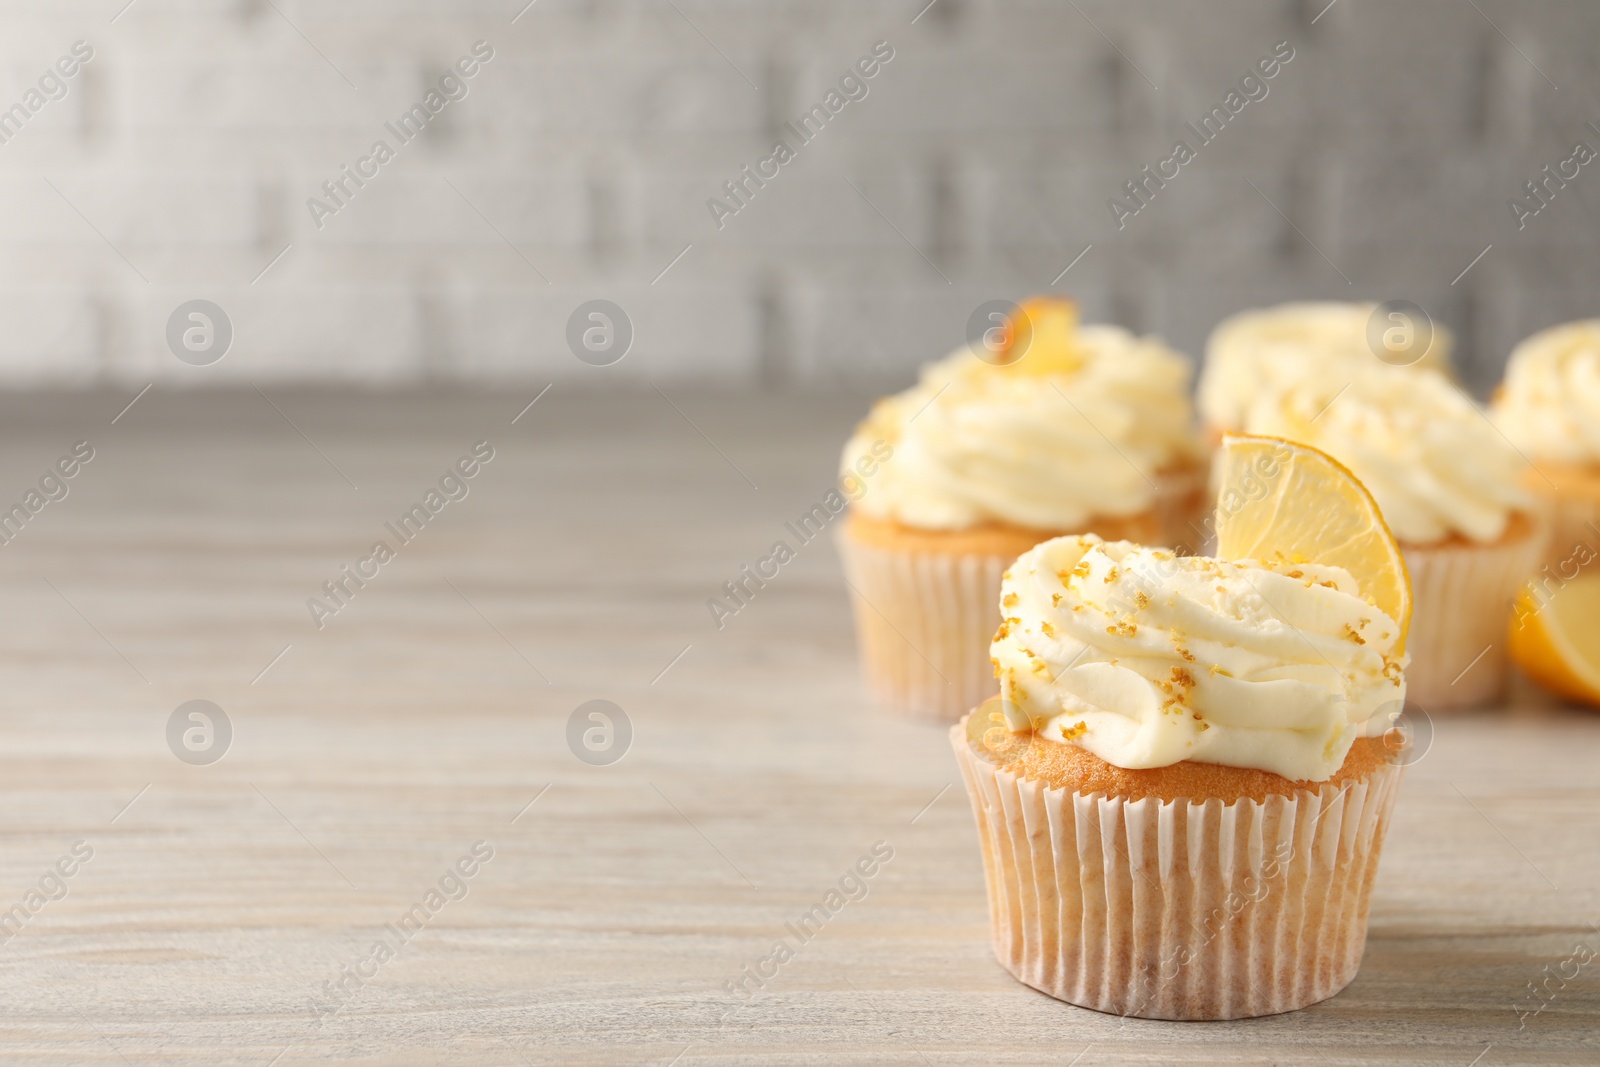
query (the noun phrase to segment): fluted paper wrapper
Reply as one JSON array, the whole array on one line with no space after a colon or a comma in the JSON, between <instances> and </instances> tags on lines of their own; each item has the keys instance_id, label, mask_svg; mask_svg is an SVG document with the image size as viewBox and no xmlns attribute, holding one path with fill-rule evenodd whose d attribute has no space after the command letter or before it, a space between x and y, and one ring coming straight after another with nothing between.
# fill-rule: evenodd
<instances>
[{"instance_id":1,"label":"fluted paper wrapper","mask_svg":"<svg viewBox=\"0 0 1600 1067\"><path fill-rule=\"evenodd\" d=\"M1491 545L1438 547L1403 545L1402 550L1410 575L1413 594L1413 614L1405 646L1411 660L1405 671L1407 698L1429 712L1470 707L1493 701L1504 693L1507 675L1507 636L1513 601L1522 585L1541 567L1546 540L1543 521L1521 539Z\"/></svg>"},{"instance_id":2,"label":"fluted paper wrapper","mask_svg":"<svg viewBox=\"0 0 1600 1067\"><path fill-rule=\"evenodd\" d=\"M1558 575L1563 575L1562 564L1570 568L1579 546L1586 546L1591 550L1600 550L1600 499L1575 493L1559 493L1541 485L1537 488L1550 528L1550 534L1543 562L1550 564Z\"/></svg>"},{"instance_id":3,"label":"fluted paper wrapper","mask_svg":"<svg viewBox=\"0 0 1600 1067\"><path fill-rule=\"evenodd\" d=\"M944 555L898 551L857 543L846 534L837 539L851 588L860 653L867 685L877 704L902 713L949 722L998 692L988 648L1000 621L998 604L1003 573L1015 557L976 554Z\"/></svg>"},{"instance_id":4,"label":"fluted paper wrapper","mask_svg":"<svg viewBox=\"0 0 1600 1067\"><path fill-rule=\"evenodd\" d=\"M1331 997L1353 980L1363 955L1372 890L1385 833L1404 770L1398 762L1383 765L1365 780L1253 802L1132 800L1074 792L1018 777L973 754L961 725L950 733L973 805L987 878L993 946L999 962L1021 982L1066 1002L1109 1013L1173 1020L1220 1020L1267 1015L1298 1009Z\"/></svg>"},{"instance_id":5,"label":"fluted paper wrapper","mask_svg":"<svg viewBox=\"0 0 1600 1067\"><path fill-rule=\"evenodd\" d=\"M951 723L999 690L990 660L990 644L1002 618L999 610L1002 576L1016 556L899 551L857 542L842 528L835 539L850 583L861 658L868 687L878 705L909 715ZM1180 538L1186 532L1192 535L1197 498L1204 492L1204 469L1157 474L1157 493L1150 513L1108 523L1146 525L1154 518L1165 537ZM1041 532L1041 541L1055 535Z\"/></svg>"},{"instance_id":6,"label":"fluted paper wrapper","mask_svg":"<svg viewBox=\"0 0 1600 1067\"><path fill-rule=\"evenodd\" d=\"M1211 504L1208 488L1208 467L1204 464L1198 464L1191 469L1163 472L1156 476L1157 489L1154 506L1162 526L1164 545L1185 554L1198 554L1204 549L1208 533L1205 523Z\"/></svg>"}]
</instances>

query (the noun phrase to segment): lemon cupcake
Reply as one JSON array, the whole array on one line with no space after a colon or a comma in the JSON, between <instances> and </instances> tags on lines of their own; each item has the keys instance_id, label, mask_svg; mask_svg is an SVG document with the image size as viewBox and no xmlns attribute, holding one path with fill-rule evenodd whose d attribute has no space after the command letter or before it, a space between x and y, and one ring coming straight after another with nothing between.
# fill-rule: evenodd
<instances>
[{"instance_id":1,"label":"lemon cupcake","mask_svg":"<svg viewBox=\"0 0 1600 1067\"><path fill-rule=\"evenodd\" d=\"M1447 329L1402 313L1394 322L1375 317L1379 305L1372 303L1304 302L1246 311L1225 319L1211 332L1198 387L1198 404L1208 440L1214 444L1223 432L1243 431L1247 414L1257 399L1307 380L1342 379L1344 367L1364 367L1380 360L1375 351L1381 346L1389 363L1427 369L1448 370L1453 337Z\"/></svg>"},{"instance_id":2,"label":"lemon cupcake","mask_svg":"<svg viewBox=\"0 0 1600 1067\"><path fill-rule=\"evenodd\" d=\"M1544 505L1552 521L1547 561L1561 580L1570 580L1600 549L1600 319L1567 323L1536 333L1517 346L1510 356L1504 381L1491 406L1496 424L1533 464L1524 474L1524 484Z\"/></svg>"},{"instance_id":3,"label":"lemon cupcake","mask_svg":"<svg viewBox=\"0 0 1600 1067\"><path fill-rule=\"evenodd\" d=\"M1005 337L995 349L969 347L925 368L918 386L878 402L844 449L841 475L858 489L839 540L851 589L866 679L877 700L890 708L951 721L996 690L987 660L987 643L999 618L995 607L1004 567L1030 546L1061 533L1092 531L1155 543L1177 543L1202 504L1204 476L1188 393L1191 363L1155 338L1140 338L1114 326L1079 326L1073 304L1057 300L1033 300L1019 306ZM864 462L875 469L869 480L857 477Z\"/></svg>"},{"instance_id":4,"label":"lemon cupcake","mask_svg":"<svg viewBox=\"0 0 1600 1067\"><path fill-rule=\"evenodd\" d=\"M1235 455L1259 473L1263 458L1272 471L1267 492L1244 501L1248 545L1272 555L1272 561L1192 557L1085 534L1035 546L1014 564L1004 585L1006 619L992 645L1002 692L950 732L979 825L996 957L1020 981L1060 999L1100 1011L1162 1019L1229 1019L1289 1011L1335 995L1361 964L1373 882L1404 765L1388 734L1404 699L1405 567L1369 495L1338 465L1304 446L1245 440ZM1322 554L1321 533L1331 525L1338 533L1327 554L1350 565L1289 559Z\"/></svg>"},{"instance_id":5,"label":"lemon cupcake","mask_svg":"<svg viewBox=\"0 0 1600 1067\"><path fill-rule=\"evenodd\" d=\"M1501 695L1506 677L1506 630L1517 589L1539 566L1547 525L1520 481L1525 463L1475 403L1439 373L1371 364L1298 384L1256 400L1245 420L1250 433L1274 435L1311 444L1347 466L1370 489L1403 550L1415 592L1415 615L1410 631L1409 693L1426 710L1478 705Z\"/></svg>"}]
</instances>

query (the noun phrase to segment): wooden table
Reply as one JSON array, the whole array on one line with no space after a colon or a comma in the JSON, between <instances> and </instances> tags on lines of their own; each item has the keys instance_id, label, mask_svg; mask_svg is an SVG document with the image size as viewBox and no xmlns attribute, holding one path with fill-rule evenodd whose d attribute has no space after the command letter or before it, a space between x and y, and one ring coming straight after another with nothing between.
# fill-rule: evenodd
<instances>
[{"instance_id":1,"label":"wooden table","mask_svg":"<svg viewBox=\"0 0 1600 1067\"><path fill-rule=\"evenodd\" d=\"M0 399L0 505L21 497L79 439L95 456L0 552L5 611L0 909L21 903L26 921L0 948L0 1062L39 1064L547 1063L1260 1064L1571 1064L1600 1062L1600 960L1588 964L1535 1016L1529 987L1583 945L1600 950L1600 720L1520 692L1514 708L1447 719L1408 778L1383 862L1363 971L1340 997L1289 1016L1220 1025L1121 1020L1060 1004L1016 984L991 958L975 830L943 730L888 718L868 707L856 672L849 612L832 543L813 541L719 631L705 604L828 490L837 448L865 399L632 391L613 381L587 394L568 384L483 395L151 392L113 422L133 393ZM318 630L306 602L357 560L479 439L495 457ZM880 840L894 858L748 1002L725 989ZM581 762L567 743L568 718L594 698L622 707L634 732L627 755L607 767ZM214 701L233 726L226 756L205 766L177 759L166 735L175 708L194 699ZM480 840L494 853L430 916L425 895ZM373 944L418 901L424 916L391 959L374 962ZM360 969L342 1000L323 987Z\"/></svg>"}]
</instances>

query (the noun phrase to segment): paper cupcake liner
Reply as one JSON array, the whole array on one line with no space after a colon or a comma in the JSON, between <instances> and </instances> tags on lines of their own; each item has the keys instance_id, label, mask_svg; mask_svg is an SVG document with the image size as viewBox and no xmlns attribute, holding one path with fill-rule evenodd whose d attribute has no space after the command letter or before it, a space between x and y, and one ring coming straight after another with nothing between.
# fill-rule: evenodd
<instances>
[{"instance_id":1,"label":"paper cupcake liner","mask_svg":"<svg viewBox=\"0 0 1600 1067\"><path fill-rule=\"evenodd\" d=\"M1211 504L1208 488L1208 467L1202 463L1191 468L1161 472L1156 475L1157 489L1154 506L1161 524L1164 545L1186 554L1198 554L1204 549L1207 533L1206 516Z\"/></svg>"},{"instance_id":2,"label":"paper cupcake liner","mask_svg":"<svg viewBox=\"0 0 1600 1067\"><path fill-rule=\"evenodd\" d=\"M977 554L945 555L892 550L858 543L842 532L838 541L851 591L859 645L867 686L878 704L909 715L951 721L999 691L989 658L989 645L1000 620L998 604L1003 573L1015 557Z\"/></svg>"},{"instance_id":3,"label":"paper cupcake liner","mask_svg":"<svg viewBox=\"0 0 1600 1067\"><path fill-rule=\"evenodd\" d=\"M962 725L950 734L973 805L986 873L993 945L998 961L1021 982L1063 1001L1104 1012L1158 1019L1221 1020L1274 1014L1304 1007L1335 995L1354 978L1363 954L1372 890L1385 833L1404 771L1399 762L1382 765L1366 780L1254 802L1130 800L1066 791L1001 770L971 751Z\"/></svg>"},{"instance_id":4,"label":"paper cupcake liner","mask_svg":"<svg viewBox=\"0 0 1600 1067\"><path fill-rule=\"evenodd\" d=\"M1600 552L1600 499L1571 493L1559 495L1545 487L1540 493L1551 530L1543 561L1557 568L1572 559L1579 545L1587 546L1590 551Z\"/></svg>"},{"instance_id":5,"label":"paper cupcake liner","mask_svg":"<svg viewBox=\"0 0 1600 1067\"><path fill-rule=\"evenodd\" d=\"M1411 659L1406 671L1407 698L1428 711L1470 707L1492 701L1504 692L1507 674L1507 637L1512 602L1521 586L1542 564L1545 541L1545 526L1541 520L1526 537L1488 546L1402 546L1413 589L1413 615L1405 647Z\"/></svg>"}]
</instances>

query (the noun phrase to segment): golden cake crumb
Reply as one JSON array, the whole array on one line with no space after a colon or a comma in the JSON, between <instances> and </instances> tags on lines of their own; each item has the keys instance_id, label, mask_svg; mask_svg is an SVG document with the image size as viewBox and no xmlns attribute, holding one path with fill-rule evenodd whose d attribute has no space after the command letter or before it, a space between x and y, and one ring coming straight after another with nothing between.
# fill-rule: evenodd
<instances>
[{"instance_id":1,"label":"golden cake crumb","mask_svg":"<svg viewBox=\"0 0 1600 1067\"><path fill-rule=\"evenodd\" d=\"M1162 768L1124 770L1110 764L1076 744L1059 744L1051 741L1027 745L1004 767L1021 777L1081 793L1103 793L1108 797L1135 800L1151 797L1163 800L1189 800L1199 802L1213 798L1229 803L1246 797L1261 802L1271 795L1294 796L1319 793L1330 785L1336 789L1368 779L1375 770L1393 759L1382 738L1357 738L1340 768L1325 782L1297 782L1271 772L1184 760ZM1197 729L1206 731L1211 725L1203 720Z\"/></svg>"}]
</instances>

